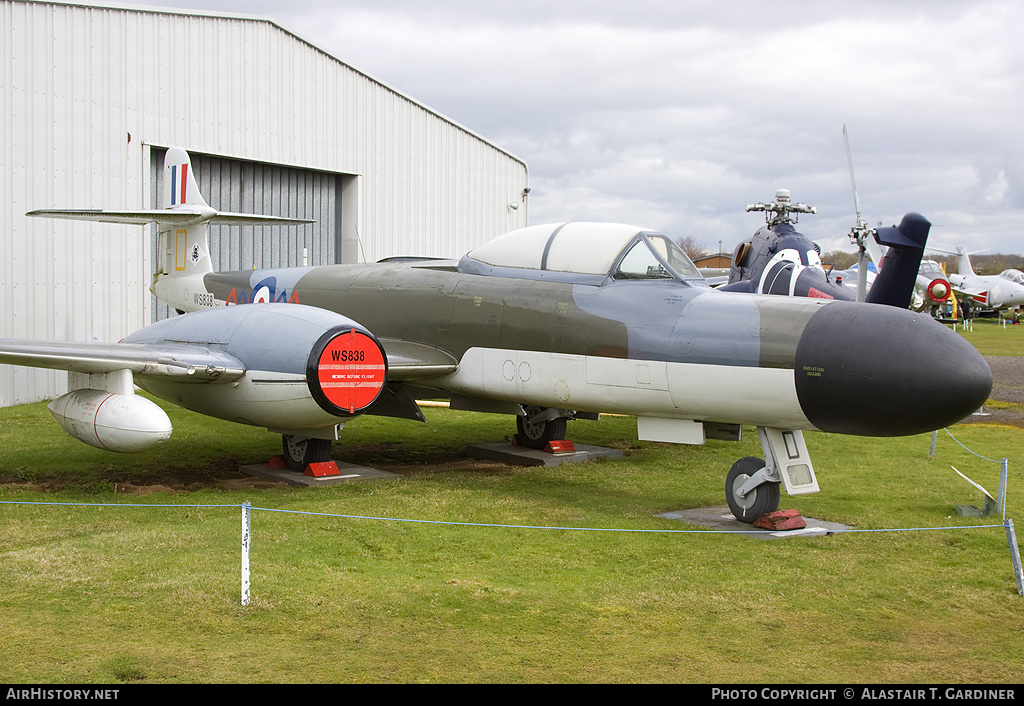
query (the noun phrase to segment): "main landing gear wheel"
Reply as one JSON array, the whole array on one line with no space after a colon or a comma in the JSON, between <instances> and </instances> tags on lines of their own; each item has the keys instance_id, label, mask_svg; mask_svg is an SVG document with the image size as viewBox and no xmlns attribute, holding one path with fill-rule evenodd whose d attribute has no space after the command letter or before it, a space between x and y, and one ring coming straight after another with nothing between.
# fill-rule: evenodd
<instances>
[{"instance_id":1,"label":"main landing gear wheel","mask_svg":"<svg viewBox=\"0 0 1024 706\"><path fill-rule=\"evenodd\" d=\"M727 476L725 489L727 501L730 509L737 519L746 523L753 523L763 515L777 510L780 502L780 482L765 482L753 489L742 498L735 494L750 477L765 467L765 461L756 457L745 457L733 464Z\"/></svg>"},{"instance_id":2,"label":"main landing gear wheel","mask_svg":"<svg viewBox=\"0 0 1024 706\"><path fill-rule=\"evenodd\" d=\"M288 467L293 471L303 472L308 465L312 463L329 461L331 456L331 441L326 439L312 438L307 438L289 435L282 435L284 456Z\"/></svg>"},{"instance_id":3,"label":"main landing gear wheel","mask_svg":"<svg viewBox=\"0 0 1024 706\"><path fill-rule=\"evenodd\" d=\"M528 421L531 417L542 413L545 409L538 406L528 406L524 408L526 416L517 416L517 429L520 441L524 446L534 449L543 449L549 441L564 440L567 427L567 420L564 416L550 420Z\"/></svg>"}]
</instances>

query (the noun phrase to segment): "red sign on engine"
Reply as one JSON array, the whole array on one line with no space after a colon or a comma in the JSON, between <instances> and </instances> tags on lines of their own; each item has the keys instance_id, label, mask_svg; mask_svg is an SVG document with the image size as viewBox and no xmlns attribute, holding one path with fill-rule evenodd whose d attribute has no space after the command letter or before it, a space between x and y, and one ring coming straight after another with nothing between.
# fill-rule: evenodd
<instances>
[{"instance_id":1,"label":"red sign on engine","mask_svg":"<svg viewBox=\"0 0 1024 706\"><path fill-rule=\"evenodd\" d=\"M386 381L386 369L384 353L377 342L371 337L357 330L350 330L333 338L322 351L317 362L317 378L319 387L329 402L338 408L352 414L367 407L375 401Z\"/></svg>"}]
</instances>

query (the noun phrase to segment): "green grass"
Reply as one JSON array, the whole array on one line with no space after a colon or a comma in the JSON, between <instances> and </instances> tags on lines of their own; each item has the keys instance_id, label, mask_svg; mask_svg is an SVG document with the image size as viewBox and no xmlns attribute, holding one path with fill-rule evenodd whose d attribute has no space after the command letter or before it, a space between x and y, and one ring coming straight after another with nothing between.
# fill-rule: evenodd
<instances>
[{"instance_id":1,"label":"green grass","mask_svg":"<svg viewBox=\"0 0 1024 706\"><path fill-rule=\"evenodd\" d=\"M961 325L957 325L956 330L975 346L983 355L998 356L1024 356L1024 325L1012 325L1008 324L1004 327L1000 321L993 319L974 319L971 330L964 331Z\"/></svg>"},{"instance_id":2,"label":"green grass","mask_svg":"<svg viewBox=\"0 0 1024 706\"><path fill-rule=\"evenodd\" d=\"M415 523L253 511L252 605L239 606L239 504L294 511L465 523L654 530L695 529L656 513L723 504L724 473L738 456L760 454L752 428L740 443L712 442L700 448L636 442L634 419L611 418L569 425L575 441L623 448L625 459L538 469L489 466L473 470L442 470L460 463L465 442L498 440L510 433L507 418L427 409L428 424L362 417L343 430L334 458L442 468L384 481L303 490L271 488L220 491L217 481L237 475L236 467L278 453L278 438L169 407L176 434L162 452L114 457L67 438L39 404L0 410L0 500L236 506L131 508L0 505L4 569L0 583L0 679L10 682L900 682L1017 682L1024 667L1020 646L1024 601L1017 593L1003 528L850 534L767 542L734 535L601 532ZM869 529L1000 524L999 518L969 519L954 515L956 503L979 504L978 492L948 468L952 464L995 494L999 466L978 460L940 432L937 455L929 458L930 434L897 440L807 434L822 493L781 499L804 514ZM1009 518L1024 517L1022 430L966 424L952 430L962 442L991 458L1009 457ZM190 489L127 497L113 488L170 480Z\"/></svg>"}]
</instances>

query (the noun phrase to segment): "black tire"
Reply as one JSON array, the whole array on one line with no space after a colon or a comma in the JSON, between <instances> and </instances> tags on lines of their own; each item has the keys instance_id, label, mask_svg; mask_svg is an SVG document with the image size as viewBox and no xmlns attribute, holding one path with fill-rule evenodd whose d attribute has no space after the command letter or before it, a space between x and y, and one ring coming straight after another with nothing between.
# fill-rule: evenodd
<instances>
[{"instance_id":1,"label":"black tire","mask_svg":"<svg viewBox=\"0 0 1024 706\"><path fill-rule=\"evenodd\" d=\"M567 420L564 416L548 421L530 423L526 421L528 417L542 412L544 408L536 406L529 406L524 408L528 416L517 416L517 428L519 440L524 446L534 449L543 449L549 441L563 440L566 434L567 426Z\"/></svg>"},{"instance_id":2,"label":"black tire","mask_svg":"<svg viewBox=\"0 0 1024 706\"><path fill-rule=\"evenodd\" d=\"M332 444L330 440L314 438L306 438L289 435L282 435L282 443L285 459L289 469L303 473L309 464L313 463L329 461L331 457Z\"/></svg>"},{"instance_id":3,"label":"black tire","mask_svg":"<svg viewBox=\"0 0 1024 706\"><path fill-rule=\"evenodd\" d=\"M756 457L745 457L733 464L727 476L725 487L727 501L730 509L737 519L745 523L753 523L763 515L778 510L780 498L780 483L770 482L761 484L743 498L737 497L735 493L745 481L765 466L764 460Z\"/></svg>"}]
</instances>

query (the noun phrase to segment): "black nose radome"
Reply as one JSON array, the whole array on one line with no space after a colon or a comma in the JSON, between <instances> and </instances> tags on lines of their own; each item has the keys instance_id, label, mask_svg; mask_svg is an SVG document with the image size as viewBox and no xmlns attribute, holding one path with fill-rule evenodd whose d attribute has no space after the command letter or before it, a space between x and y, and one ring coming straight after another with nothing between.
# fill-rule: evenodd
<instances>
[{"instance_id":1,"label":"black nose radome","mask_svg":"<svg viewBox=\"0 0 1024 706\"><path fill-rule=\"evenodd\" d=\"M991 392L992 378L987 362L970 343L929 316L891 307L837 301L822 308L809 321L798 344L795 359L796 389L801 406L808 420L821 431L871 436L911 435L946 427L977 411Z\"/></svg>"}]
</instances>

